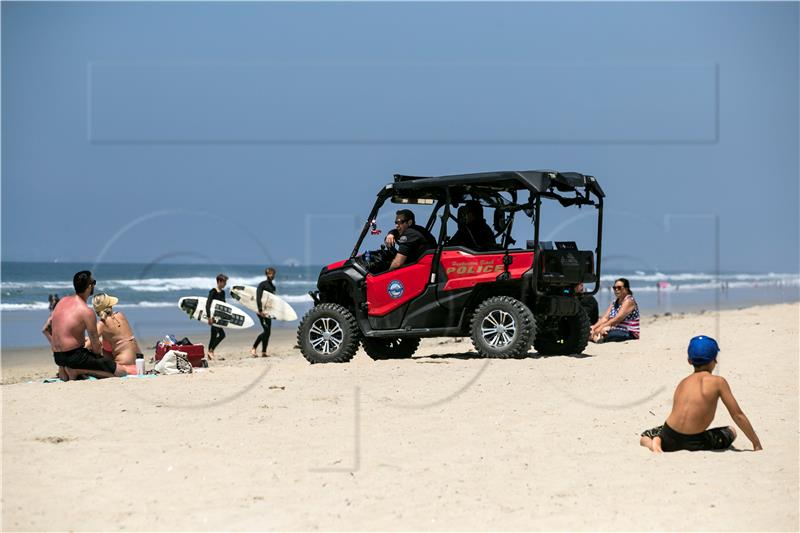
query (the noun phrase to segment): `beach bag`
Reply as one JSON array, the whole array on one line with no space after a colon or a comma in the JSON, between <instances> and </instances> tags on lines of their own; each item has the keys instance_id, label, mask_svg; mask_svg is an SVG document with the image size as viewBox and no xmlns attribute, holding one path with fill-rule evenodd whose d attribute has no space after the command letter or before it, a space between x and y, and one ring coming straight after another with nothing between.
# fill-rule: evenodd
<instances>
[{"instance_id":1,"label":"beach bag","mask_svg":"<svg viewBox=\"0 0 800 533\"><path fill-rule=\"evenodd\" d=\"M165 374L163 375L190 373L192 372L192 366L190 363L186 353L175 350L171 350L166 352L159 362L155 366L155 370L160 374Z\"/></svg>"}]
</instances>

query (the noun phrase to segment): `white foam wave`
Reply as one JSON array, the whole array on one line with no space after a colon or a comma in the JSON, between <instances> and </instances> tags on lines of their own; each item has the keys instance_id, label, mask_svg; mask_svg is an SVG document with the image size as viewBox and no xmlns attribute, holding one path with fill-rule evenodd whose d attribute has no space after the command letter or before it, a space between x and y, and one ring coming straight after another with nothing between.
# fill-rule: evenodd
<instances>
[{"instance_id":1,"label":"white foam wave","mask_svg":"<svg viewBox=\"0 0 800 533\"><path fill-rule=\"evenodd\" d=\"M663 286L649 285L638 286L632 283L631 288L634 293L648 292L679 292L713 290L746 289L777 289L789 287L800 287L800 279L789 279L791 280L769 281L764 280L756 281L749 280L745 281L712 281L700 283L671 283L667 282Z\"/></svg>"},{"instance_id":2,"label":"white foam wave","mask_svg":"<svg viewBox=\"0 0 800 533\"><path fill-rule=\"evenodd\" d=\"M680 283L681 287L714 288L718 282L727 282L732 288L734 283L742 283L757 286L762 283L773 284L796 285L800 284L800 274L792 273L772 273L761 274L737 273L716 275L712 273L676 273L668 274L660 272L648 273L638 271L631 274L604 274L601 278L601 283L606 285L621 277L629 279L634 290L656 290L655 285L660 282L666 282L672 285ZM99 280L98 290L111 292L123 290L144 293L182 292L203 295L214 285L213 278L206 276L190 276L188 277ZM34 294L39 291L57 291L61 293L71 292L72 286L70 282L46 280L42 281L0 281L0 288L7 297L26 293L30 290ZM316 287L316 280L283 280L279 279L275 282L278 288L292 292ZM256 286L265 278L261 275L249 277L231 277L228 282L228 288L237 285L247 285ZM25 303L3 304L8 305L25 306L36 305L37 310L47 303ZM295 301L308 301L309 297L304 294L298 295L288 295ZM734 285L741 288L746 285ZM0 308L9 310L8 306Z\"/></svg>"},{"instance_id":3,"label":"white foam wave","mask_svg":"<svg viewBox=\"0 0 800 533\"><path fill-rule=\"evenodd\" d=\"M0 311L15 311L38 310L48 310L50 305L46 302L35 302L33 303L0 303Z\"/></svg>"},{"instance_id":4,"label":"white foam wave","mask_svg":"<svg viewBox=\"0 0 800 533\"><path fill-rule=\"evenodd\" d=\"M302 295L279 295L281 299L282 299L288 303L308 303L313 302L312 298L307 294Z\"/></svg>"},{"instance_id":5,"label":"white foam wave","mask_svg":"<svg viewBox=\"0 0 800 533\"><path fill-rule=\"evenodd\" d=\"M28 303L0 303L0 311L12 311L43 310L49 310L49 304L45 302L30 302ZM160 302L145 301L141 302L128 304L119 304L114 308L154 308L177 307L177 302Z\"/></svg>"},{"instance_id":6,"label":"white foam wave","mask_svg":"<svg viewBox=\"0 0 800 533\"><path fill-rule=\"evenodd\" d=\"M5 290L19 290L32 288L43 289L70 290L74 287L71 282L44 281L14 282L2 281L0 284L0 289Z\"/></svg>"},{"instance_id":7,"label":"white foam wave","mask_svg":"<svg viewBox=\"0 0 800 533\"><path fill-rule=\"evenodd\" d=\"M140 292L157 292L199 290L206 292L214 285L214 281L207 277L188 277L186 278L151 278L135 280L130 279L114 280L98 283L102 288L110 291L116 288L122 288ZM262 275L257 277L246 277L242 278L232 277L228 280L227 287L229 288L238 285L245 285L256 286L265 279ZM279 280L275 283L279 286L307 286L312 287L316 285L316 281L294 280L283 281Z\"/></svg>"},{"instance_id":8,"label":"white foam wave","mask_svg":"<svg viewBox=\"0 0 800 533\"><path fill-rule=\"evenodd\" d=\"M133 304L120 304L114 307L117 308L156 308L177 307L177 302L150 302L146 301Z\"/></svg>"},{"instance_id":9,"label":"white foam wave","mask_svg":"<svg viewBox=\"0 0 800 533\"><path fill-rule=\"evenodd\" d=\"M662 281L673 282L708 281L740 281L756 283L761 282L797 282L800 278L800 274L783 273L755 274L740 273L734 274L686 273L666 274L658 272L651 274L605 274L601 276L601 281L606 282L612 282L617 279L621 278L625 278L632 282L658 282Z\"/></svg>"}]
</instances>

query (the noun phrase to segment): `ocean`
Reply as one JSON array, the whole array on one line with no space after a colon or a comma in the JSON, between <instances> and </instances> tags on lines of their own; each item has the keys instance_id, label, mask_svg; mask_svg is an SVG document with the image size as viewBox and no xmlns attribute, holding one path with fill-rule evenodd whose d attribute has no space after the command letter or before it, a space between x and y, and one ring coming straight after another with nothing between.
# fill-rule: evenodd
<instances>
[{"instance_id":1,"label":"ocean","mask_svg":"<svg viewBox=\"0 0 800 533\"><path fill-rule=\"evenodd\" d=\"M167 264L105 263L97 265L64 263L11 262L4 261L2 265L0 304L1 348L48 346L40 328L48 317L48 294L69 295L72 291L72 275L79 270L91 269L98 282L95 292L107 292L119 298L118 308L125 312L137 336L144 339L162 337L168 334L207 342L208 326L190 321L177 307L178 298L185 296L206 296L211 287L215 285L216 267L200 264ZM643 313L689 312L702 309L729 308L800 300L800 273L729 273L620 271L604 273L597 298L602 312L612 299L610 287L617 277L627 278ZM279 266L275 282L279 296L292 305L300 318L312 305L308 292L315 289L320 266ZM229 265L224 272L229 276L228 287L241 284L256 285L264 278L262 265ZM295 329L296 322L274 322L274 327Z\"/></svg>"}]
</instances>

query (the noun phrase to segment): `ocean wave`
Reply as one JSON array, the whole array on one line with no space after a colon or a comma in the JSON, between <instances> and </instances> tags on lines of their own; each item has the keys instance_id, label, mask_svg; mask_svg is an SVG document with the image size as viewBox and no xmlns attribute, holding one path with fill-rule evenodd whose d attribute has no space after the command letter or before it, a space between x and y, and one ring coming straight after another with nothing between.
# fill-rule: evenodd
<instances>
[{"instance_id":1,"label":"ocean wave","mask_svg":"<svg viewBox=\"0 0 800 533\"><path fill-rule=\"evenodd\" d=\"M313 302L312 298L307 294L302 295L279 295L279 297L288 303L307 303Z\"/></svg>"},{"instance_id":2,"label":"ocean wave","mask_svg":"<svg viewBox=\"0 0 800 533\"><path fill-rule=\"evenodd\" d=\"M39 310L48 310L50 305L46 302L34 302L32 303L0 303L0 311L16 311Z\"/></svg>"},{"instance_id":3,"label":"ocean wave","mask_svg":"<svg viewBox=\"0 0 800 533\"><path fill-rule=\"evenodd\" d=\"M680 290L705 290L718 288L723 282L730 288L742 288L777 285L788 286L800 286L800 273L728 273L718 275L706 272L682 273L644 272L638 271L633 273L609 273L601 276L601 285L605 288L621 276L630 280L633 290L645 291L658 291L657 283L680 286ZM205 296L213 283L213 279L207 276L187 276L183 277L158 277L138 279L122 279L99 280L97 291L106 291L125 300L136 300L143 297L149 300L171 299L175 296L165 293L177 293L181 296L196 295ZM57 292L63 295L73 292L71 283L50 280L36 281L4 281L0 282L4 302L0 306L0 310L47 309L46 296L48 292ZM280 296L288 302L307 302L312 301L305 291L316 287L316 280L293 279L289 280L277 279L278 291L291 293ZM232 276L228 282L228 288L237 285L248 285L255 286L263 280L263 275L247 277ZM171 305L167 302L151 301L125 305L157 307ZM674 290L662 286L659 290Z\"/></svg>"},{"instance_id":4,"label":"ocean wave","mask_svg":"<svg viewBox=\"0 0 800 533\"><path fill-rule=\"evenodd\" d=\"M49 310L49 304L45 302L6 303L4 302L0 304L0 311L34 311ZM115 308L123 309L146 308L168 308L173 307L177 308L177 300L171 301L145 301L133 303L119 303ZM312 303L311 296L307 295L279 295L282 299L288 303Z\"/></svg>"},{"instance_id":5,"label":"ocean wave","mask_svg":"<svg viewBox=\"0 0 800 533\"><path fill-rule=\"evenodd\" d=\"M213 278L202 276L194 277L162 278L122 279L98 280L98 290L109 291L124 289L140 292L171 292L203 289L207 292L214 284ZM52 281L31 281L21 282L1 281L0 290L7 291L18 291L28 289L71 291L72 283ZM237 285L245 285L256 286L264 280L264 276L248 277L232 277L228 281L228 288ZM291 286L311 287L316 286L316 280L276 280L276 286Z\"/></svg>"},{"instance_id":6,"label":"ocean wave","mask_svg":"<svg viewBox=\"0 0 800 533\"><path fill-rule=\"evenodd\" d=\"M0 311L48 310L50 305L46 302L7 303L0 303ZM130 308L154 308L177 307L177 302L142 301L142 302L127 304L119 304L114 307L123 309Z\"/></svg>"},{"instance_id":7,"label":"ocean wave","mask_svg":"<svg viewBox=\"0 0 800 533\"><path fill-rule=\"evenodd\" d=\"M0 284L0 289L4 290L17 290L34 288L36 289L72 290L73 286L71 282L44 281L14 282L2 281Z\"/></svg>"},{"instance_id":8,"label":"ocean wave","mask_svg":"<svg viewBox=\"0 0 800 533\"><path fill-rule=\"evenodd\" d=\"M762 282L774 282L779 281L796 282L800 281L800 274L784 273L752 274L745 273L729 274L691 273L683 273L667 274L659 272L649 274L604 274L600 277L602 282L612 282L620 278L625 278L632 282L658 282L662 281L673 282L708 281L727 281Z\"/></svg>"},{"instance_id":9,"label":"ocean wave","mask_svg":"<svg viewBox=\"0 0 800 533\"><path fill-rule=\"evenodd\" d=\"M114 307L116 308L156 308L177 307L177 302L152 302L147 301L134 304L119 304Z\"/></svg>"},{"instance_id":10,"label":"ocean wave","mask_svg":"<svg viewBox=\"0 0 800 533\"><path fill-rule=\"evenodd\" d=\"M791 287L800 287L800 278L768 281L770 280L763 280L755 281L751 280L743 281L710 281L702 283L672 283L668 282L660 286L655 285L637 286L631 283L631 288L634 293L649 292L672 292L705 291L737 289L753 289L758 288L769 289Z\"/></svg>"}]
</instances>

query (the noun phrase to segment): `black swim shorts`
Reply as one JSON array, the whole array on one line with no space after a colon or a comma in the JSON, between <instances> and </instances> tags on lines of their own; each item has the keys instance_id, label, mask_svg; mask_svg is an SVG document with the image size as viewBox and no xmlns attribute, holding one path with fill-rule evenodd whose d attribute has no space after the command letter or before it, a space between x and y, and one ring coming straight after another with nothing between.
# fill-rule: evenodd
<instances>
[{"instance_id":1,"label":"black swim shorts","mask_svg":"<svg viewBox=\"0 0 800 533\"><path fill-rule=\"evenodd\" d=\"M729 448L732 444L735 437L733 432L728 426L709 429L701 433L688 435L680 433L672 429L666 424L647 430L640 435L651 438L661 437L661 448L664 452L668 452L681 450L698 451L721 450Z\"/></svg>"},{"instance_id":2,"label":"black swim shorts","mask_svg":"<svg viewBox=\"0 0 800 533\"><path fill-rule=\"evenodd\" d=\"M116 370L116 363L111 359L100 356L83 347L80 347L73 350L62 352L53 352L55 363L59 366L75 369L96 370L114 374Z\"/></svg>"}]
</instances>

